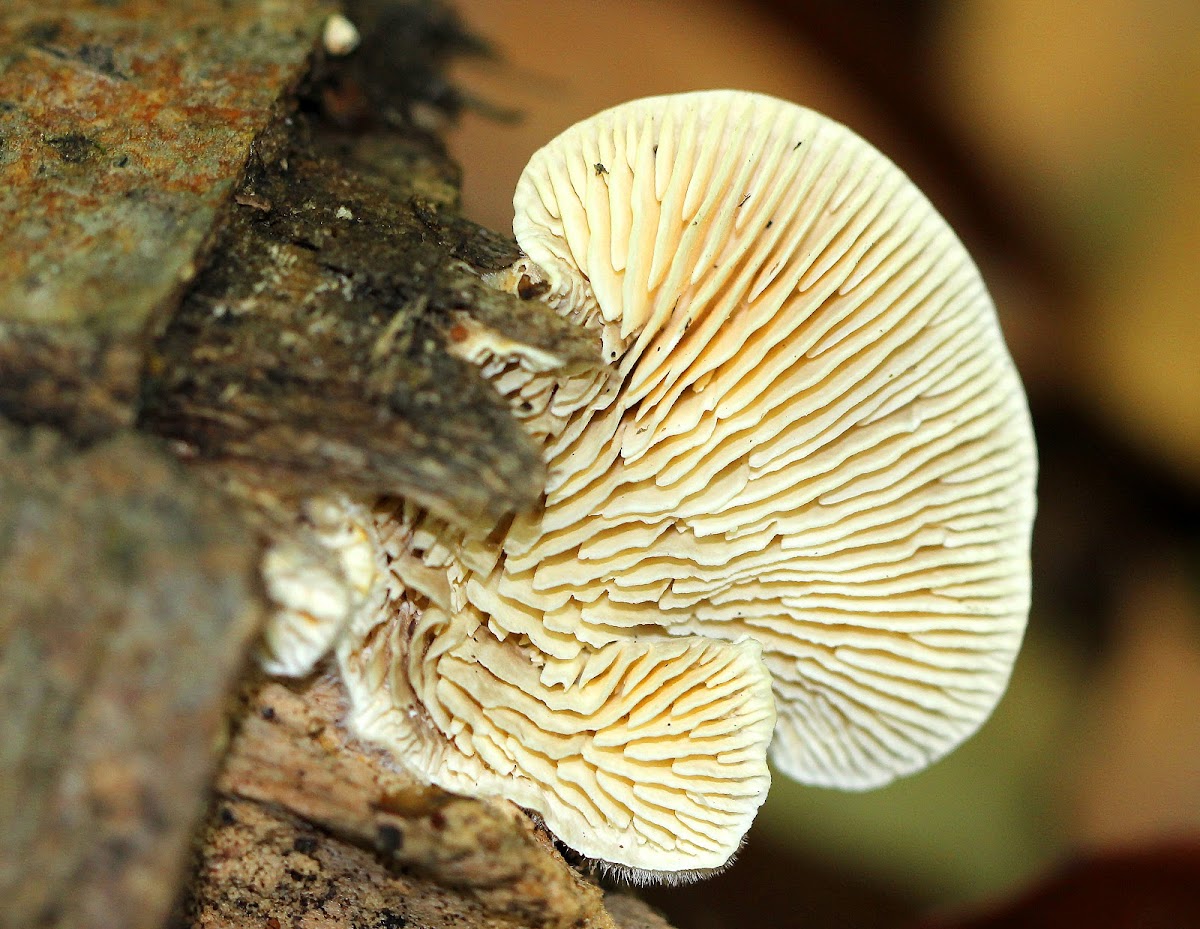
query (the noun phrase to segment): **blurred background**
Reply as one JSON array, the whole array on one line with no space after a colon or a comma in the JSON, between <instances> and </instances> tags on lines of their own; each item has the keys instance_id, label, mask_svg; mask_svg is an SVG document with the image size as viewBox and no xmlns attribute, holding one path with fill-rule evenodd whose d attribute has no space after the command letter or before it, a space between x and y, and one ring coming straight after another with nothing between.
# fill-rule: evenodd
<instances>
[{"instance_id":1,"label":"blurred background","mask_svg":"<svg viewBox=\"0 0 1200 929\"><path fill-rule=\"evenodd\" d=\"M529 155L565 127L609 105L649 94L718 87L763 91L814 107L853 127L901 165L952 221L983 269L1028 389L1041 449L1040 508L1034 544L1034 601L1027 642L1004 703L978 736L934 769L873 794L848 795L803 788L778 777L740 862L723 877L688 889L658 890L649 896L682 929L769 925L776 927L950 925L1200 925L1200 389L1200 2L1173 0L456 0L464 23L493 49L460 61L453 78L471 101L449 143L463 169L465 212L495 229L511 228L511 191ZM1112 906L1085 922L974 922L1075 876L1093 904L1135 874L1196 887L1181 904L1194 921L1169 908L1170 890L1152 890L1161 921L1116 922Z\"/></svg>"}]
</instances>

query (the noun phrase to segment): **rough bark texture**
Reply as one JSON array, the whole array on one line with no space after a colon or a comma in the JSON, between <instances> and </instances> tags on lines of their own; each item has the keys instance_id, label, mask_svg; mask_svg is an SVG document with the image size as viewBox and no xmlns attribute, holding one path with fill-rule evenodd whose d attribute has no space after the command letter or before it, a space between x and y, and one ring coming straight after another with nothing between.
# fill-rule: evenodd
<instances>
[{"instance_id":1,"label":"rough bark texture","mask_svg":"<svg viewBox=\"0 0 1200 929\"><path fill-rule=\"evenodd\" d=\"M241 178L253 139L276 117L281 94L300 80L329 5L313 0L275 4L197 0L179 4L141 0L116 4L75 0L52 3L6 2L0 22L0 372L0 414L24 423L50 422L80 437L94 437L133 421L145 341L167 316L198 266L232 190Z\"/></svg>"},{"instance_id":2,"label":"rough bark texture","mask_svg":"<svg viewBox=\"0 0 1200 929\"><path fill-rule=\"evenodd\" d=\"M229 507L166 454L159 443L127 433L79 454L53 431L17 428L0 421L0 771L0 926L158 926L171 904L218 753L227 692L244 665L245 650L258 625L260 606L254 577L258 546Z\"/></svg>"},{"instance_id":3,"label":"rough bark texture","mask_svg":"<svg viewBox=\"0 0 1200 929\"><path fill-rule=\"evenodd\" d=\"M396 131L375 133L371 142L390 137L392 153L382 164L347 137L298 113L285 133L261 139L252 169L236 197L238 205L208 268L199 276L151 357L142 411L143 426L176 439L196 458L248 470L294 497L340 489L359 494L386 492L414 498L449 518L481 513L493 519L535 503L545 478L538 452L475 367L447 353L465 317L557 357L567 366L598 362L597 348L581 331L535 303L485 287L477 273L507 266L518 256L513 244L463 223L454 213L449 165L429 137Z\"/></svg>"},{"instance_id":4,"label":"rough bark texture","mask_svg":"<svg viewBox=\"0 0 1200 929\"><path fill-rule=\"evenodd\" d=\"M619 925L605 910L600 889L582 878L555 851L550 837L510 803L469 800L415 782L380 755L349 738L337 722L343 711L341 688L335 681L320 677L297 689L266 681L248 690L240 728L216 784L219 797L206 828L203 863L186 910L186 925L230 927L278 919L281 925L324 926L352 925L538 927L613 929ZM621 902L628 924L647 913Z\"/></svg>"},{"instance_id":5,"label":"rough bark texture","mask_svg":"<svg viewBox=\"0 0 1200 929\"><path fill-rule=\"evenodd\" d=\"M319 678L293 689L255 677L231 700L266 605L256 576L262 534L299 533L296 504L312 491L410 495L443 514L504 514L533 504L542 490L539 455L477 372L450 351L463 325L484 326L574 366L597 363L596 347L539 303L487 289L478 276L512 261L516 246L457 215L457 172L431 128L462 102L441 76L445 55L478 47L444 8L429 2L363 0L347 10L363 31L359 51L335 63L319 47L325 6L315 0L199 0L193 3L17 0L0 21L0 635L0 926L127 927L179 926L662 927L661 920L634 899L605 897L562 859L545 833L512 804L471 801L417 785L342 732L337 682ZM205 818L214 768L227 748L227 726L235 735Z\"/></svg>"}]
</instances>

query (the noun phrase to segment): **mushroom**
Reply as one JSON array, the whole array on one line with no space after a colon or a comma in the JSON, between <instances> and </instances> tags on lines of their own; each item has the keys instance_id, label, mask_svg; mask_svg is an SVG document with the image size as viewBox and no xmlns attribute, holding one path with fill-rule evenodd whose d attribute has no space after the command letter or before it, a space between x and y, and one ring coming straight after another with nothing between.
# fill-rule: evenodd
<instances>
[{"instance_id":1,"label":"mushroom","mask_svg":"<svg viewBox=\"0 0 1200 929\"><path fill-rule=\"evenodd\" d=\"M336 642L351 617L364 611L368 604L377 605L383 579L372 517L367 507L340 495L308 499L302 510L301 532L274 539L262 555L261 568L266 592L274 608L265 625L258 663L270 674L289 677L305 677Z\"/></svg>"},{"instance_id":2,"label":"mushroom","mask_svg":"<svg viewBox=\"0 0 1200 929\"><path fill-rule=\"evenodd\" d=\"M715 91L650 98L615 107L567 130L532 157L516 188L514 230L525 257L507 274L595 335L610 366L600 373L563 376L499 341L473 337L467 350L543 448L549 475L542 508L501 525L453 526L400 499L377 506L370 529L383 580L336 647L356 730L422 776L453 791L510 799L538 813L565 845L645 879L719 869L733 856L768 788L767 753L781 772L809 784L855 790L876 787L929 765L978 729L1005 689L1027 618L1036 454L1024 395L979 272L949 227L900 169L848 129L806 108L747 92Z\"/></svg>"}]
</instances>

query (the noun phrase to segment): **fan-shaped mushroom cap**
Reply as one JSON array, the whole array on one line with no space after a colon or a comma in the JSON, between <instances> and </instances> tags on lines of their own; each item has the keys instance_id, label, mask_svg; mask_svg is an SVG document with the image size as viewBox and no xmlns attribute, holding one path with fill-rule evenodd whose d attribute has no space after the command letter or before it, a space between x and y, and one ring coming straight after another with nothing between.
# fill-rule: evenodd
<instances>
[{"instance_id":1,"label":"fan-shaped mushroom cap","mask_svg":"<svg viewBox=\"0 0 1200 929\"><path fill-rule=\"evenodd\" d=\"M1005 687L1027 618L1035 453L1025 399L980 275L953 232L899 168L846 128L800 106L744 92L706 92L634 101L574 126L533 157L515 192L517 239L565 312L603 319L614 347L620 390L584 430L548 447L552 479L543 520L516 527L506 543L505 586L514 598L579 604L570 624L580 638L621 625L635 612L674 633L759 641L773 678L779 719L772 754L779 768L802 781L845 788L874 787L929 764L979 727ZM592 590L603 585L609 602L596 602Z\"/></svg>"},{"instance_id":2,"label":"fan-shaped mushroom cap","mask_svg":"<svg viewBox=\"0 0 1200 929\"><path fill-rule=\"evenodd\" d=\"M716 868L733 853L767 789L766 746L782 771L807 782L857 790L924 768L980 726L1005 688L1027 615L1035 456L1025 400L979 274L954 234L902 172L851 131L805 108L757 95L725 91L645 99L617 107L575 126L535 154L517 186L515 233L529 260L518 271L550 285L545 300L597 333L612 370L562 379L478 338L471 351L544 448L550 476L543 509L505 526L454 529L403 503L376 512L376 529L390 561L388 600L365 612L339 651L360 733L393 747L405 762L449 789L506 796L538 811L561 839L585 854L650 872Z\"/></svg>"}]
</instances>

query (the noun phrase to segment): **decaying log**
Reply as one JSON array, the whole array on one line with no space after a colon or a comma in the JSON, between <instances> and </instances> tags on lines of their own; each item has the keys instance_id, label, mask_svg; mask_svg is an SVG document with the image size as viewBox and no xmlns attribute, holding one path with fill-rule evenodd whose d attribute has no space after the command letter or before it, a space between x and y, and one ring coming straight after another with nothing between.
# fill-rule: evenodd
<instances>
[{"instance_id":1,"label":"decaying log","mask_svg":"<svg viewBox=\"0 0 1200 929\"><path fill-rule=\"evenodd\" d=\"M581 877L556 852L550 837L510 803L469 800L417 783L378 753L356 742L338 725L344 696L337 682L320 676L296 689L268 681L247 690L239 730L216 784L219 796L206 830L204 860L186 910L191 926L235 927L244 919L316 926L368 925L544 927L611 929L619 924L605 910L600 889ZM622 902L623 914L636 921L639 911Z\"/></svg>"},{"instance_id":2,"label":"decaying log","mask_svg":"<svg viewBox=\"0 0 1200 929\"><path fill-rule=\"evenodd\" d=\"M451 203L430 200L426 194L446 169L436 149L422 157L411 136L393 130L374 134L391 138L393 152L409 152L404 168L378 166L357 153L351 142L297 114L288 132L261 139L252 169L236 196L237 207L207 269L199 277L151 355L141 417L143 427L178 440L188 454L270 482L274 494L294 497L340 490L361 495L384 492L411 497L451 519L481 512L493 519L532 505L541 493L545 473L537 450L475 366L446 350L467 320L574 365L599 364L598 348L582 331L533 302L486 287L478 276L516 260L515 245L459 220Z\"/></svg>"},{"instance_id":3,"label":"decaying log","mask_svg":"<svg viewBox=\"0 0 1200 929\"><path fill-rule=\"evenodd\" d=\"M474 368L452 352L462 326L484 327L571 367L597 363L596 346L537 302L486 288L479 275L512 262L515 245L457 214L457 173L429 123L463 102L441 76L446 54L477 46L445 8L427 0L360 0L346 9L363 33L359 51L335 62L322 51L322 27L332 6L315 1L199 0L189 3L16 0L0 20L0 715L0 926L127 927L181 926L664 927L638 900L605 894L560 857L548 835L511 803L471 801L418 785L341 730L338 683L321 677L290 687L255 676L249 654L267 604L256 574L263 536L294 531L298 504L310 493L407 494L445 515L511 513L537 501L544 474L536 451Z\"/></svg>"}]
</instances>

